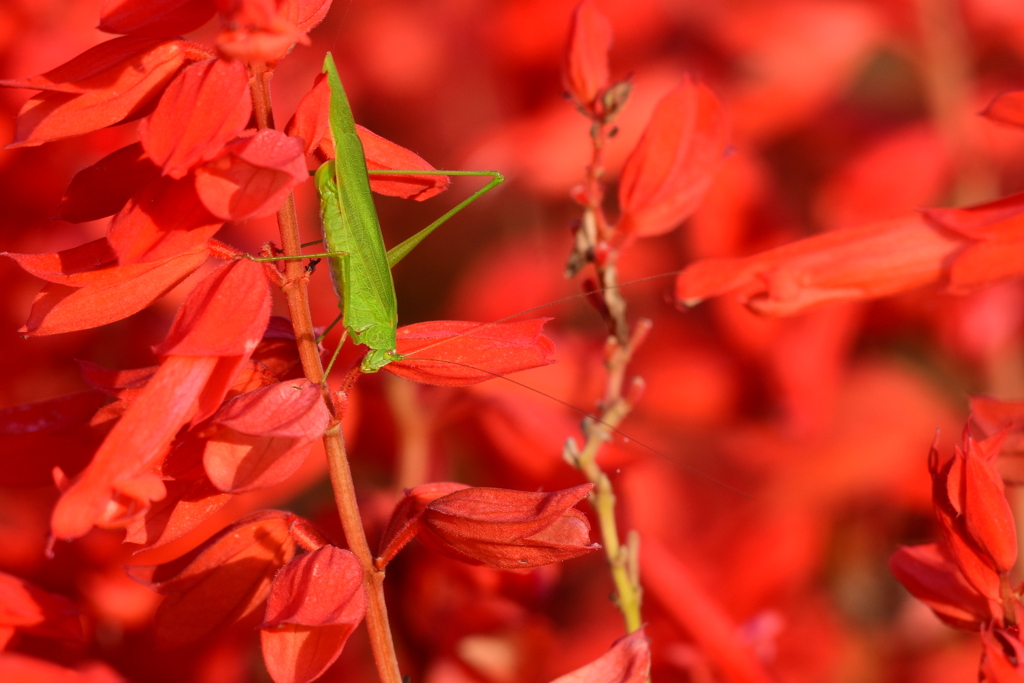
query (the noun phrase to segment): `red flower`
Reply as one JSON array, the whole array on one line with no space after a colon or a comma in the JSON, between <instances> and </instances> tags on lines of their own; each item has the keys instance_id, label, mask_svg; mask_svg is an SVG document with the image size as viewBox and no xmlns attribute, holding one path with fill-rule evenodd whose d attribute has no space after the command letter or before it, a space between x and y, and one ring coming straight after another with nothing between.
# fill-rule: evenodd
<instances>
[{"instance_id":1,"label":"red flower","mask_svg":"<svg viewBox=\"0 0 1024 683\"><path fill-rule=\"evenodd\" d=\"M1000 575L1010 571L1017 558L1017 543L1012 512L1005 496L1005 487L994 467L1005 435L1001 433L978 443L965 431L963 448L957 447L952 458L943 465L939 464L937 450L933 447L928 461L933 480L933 501L947 547L968 581L985 596L998 601L1001 597Z\"/></svg>"},{"instance_id":2,"label":"red flower","mask_svg":"<svg viewBox=\"0 0 1024 683\"><path fill-rule=\"evenodd\" d=\"M382 552L376 563L381 567L416 533L443 552L463 561L505 569L520 569L540 566L576 557L599 547L590 543L590 526L585 516L573 507L589 493L594 485L586 484L550 493L534 493L492 488L467 487L451 482L417 487L407 492L406 497L397 507L382 543Z\"/></svg>"},{"instance_id":3,"label":"red flower","mask_svg":"<svg viewBox=\"0 0 1024 683\"><path fill-rule=\"evenodd\" d=\"M225 27L217 36L217 46L221 53L228 57L244 62L274 62L284 56L295 43L310 44L306 33L323 19L330 6L330 0L217 0Z\"/></svg>"},{"instance_id":4,"label":"red flower","mask_svg":"<svg viewBox=\"0 0 1024 683\"><path fill-rule=\"evenodd\" d=\"M900 219L823 233L744 258L705 259L694 263L678 276L675 296L680 305L692 306L707 298L735 291L741 302L757 313L772 315L789 315L821 302L886 296L939 280L948 270L948 266L970 242L965 238L933 225L922 216L914 214Z\"/></svg>"},{"instance_id":5,"label":"red flower","mask_svg":"<svg viewBox=\"0 0 1024 683\"><path fill-rule=\"evenodd\" d=\"M617 228L628 236L637 237L660 235L672 230L696 211L708 190L714 174L725 157L728 129L722 107L714 93L704 85L686 78L683 83L664 97L656 107L640 141L625 163L619 187L619 202L623 214Z\"/></svg>"},{"instance_id":6,"label":"red flower","mask_svg":"<svg viewBox=\"0 0 1024 683\"><path fill-rule=\"evenodd\" d=\"M982 630L981 637L983 649L979 672L979 680L983 683L1019 683L1024 680L1024 645L1019 638L1019 634L1016 629L1012 630L999 628L987 628Z\"/></svg>"},{"instance_id":7,"label":"red flower","mask_svg":"<svg viewBox=\"0 0 1024 683\"><path fill-rule=\"evenodd\" d=\"M159 368L120 418L81 475L65 489L54 510L50 526L57 538L73 538L83 535L95 524L123 526L128 520L143 515L150 502L166 496L164 484L151 468L164 457L176 433L185 423L202 421L216 411L242 365L255 348L268 322L270 306L270 289L261 266L251 261L240 260L226 265L211 273L192 291L177 316L165 341L155 350L165 357Z\"/></svg>"},{"instance_id":8,"label":"red flower","mask_svg":"<svg viewBox=\"0 0 1024 683\"><path fill-rule=\"evenodd\" d=\"M200 200L195 187L194 179L191 175L179 180L163 177L149 183L133 196L128 202L110 221L107 232L107 238L121 266L147 261L160 260L207 245L208 241L223 225L223 221L210 213Z\"/></svg>"}]
</instances>

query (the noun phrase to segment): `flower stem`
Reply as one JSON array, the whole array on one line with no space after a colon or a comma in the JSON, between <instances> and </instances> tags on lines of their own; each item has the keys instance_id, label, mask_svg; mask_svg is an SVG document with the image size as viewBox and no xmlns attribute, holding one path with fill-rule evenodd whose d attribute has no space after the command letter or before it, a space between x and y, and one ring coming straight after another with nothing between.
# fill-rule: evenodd
<instances>
[{"instance_id":1,"label":"flower stem","mask_svg":"<svg viewBox=\"0 0 1024 683\"><path fill-rule=\"evenodd\" d=\"M597 463L597 457L603 444L611 438L611 433L632 409L632 403L623 394L626 368L636 347L642 342L650 323L638 324L636 330L631 330L626 317L626 304L617 287L617 262L622 244L615 241L602 209L604 193L602 159L603 148L608 136L607 124L595 120L591 126L592 158L588 166L583 195L586 201L574 252L570 257L567 275L575 274L587 261L594 264L607 314L610 332L606 346L606 383L599 421L588 422L584 427L585 443L581 449L569 448L567 457L595 487L591 497L615 589L615 601L623 617L627 632L637 631L642 625L641 609L642 593L637 570L639 545L638 536L631 531L627 544L622 543L615 514L616 497L610 480Z\"/></svg>"},{"instance_id":2,"label":"flower stem","mask_svg":"<svg viewBox=\"0 0 1024 683\"><path fill-rule=\"evenodd\" d=\"M359 513L354 485L344 444L340 421L324 382L325 378L309 307L308 276L301 260L286 260L282 289L286 296L300 358L305 375L311 382L325 386L324 398L333 416L331 425L323 437L337 507L348 546L363 567L365 588L368 600L366 620L378 675L382 683L398 683L402 681L389 625L383 590L384 573L375 568ZM273 127L273 119L269 88L270 73L262 63L250 66L253 77L251 87L257 124L260 129ZM286 256L301 254L298 224L293 194L288 199L277 215L283 250Z\"/></svg>"}]
</instances>

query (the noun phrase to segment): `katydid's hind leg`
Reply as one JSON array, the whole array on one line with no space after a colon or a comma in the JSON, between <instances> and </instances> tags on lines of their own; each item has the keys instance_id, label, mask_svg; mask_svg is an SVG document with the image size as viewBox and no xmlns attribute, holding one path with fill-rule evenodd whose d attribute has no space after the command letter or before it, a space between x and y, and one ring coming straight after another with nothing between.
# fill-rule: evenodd
<instances>
[{"instance_id":1,"label":"katydid's hind leg","mask_svg":"<svg viewBox=\"0 0 1024 683\"><path fill-rule=\"evenodd\" d=\"M325 329L322 334L317 337L316 342L318 346L323 343L323 342L327 336L333 329L338 323L342 321L344 314L340 312L336 317Z\"/></svg>"},{"instance_id":2,"label":"katydid's hind leg","mask_svg":"<svg viewBox=\"0 0 1024 683\"><path fill-rule=\"evenodd\" d=\"M387 252L389 269L399 262L421 242L436 229L477 199L504 181L504 176L496 171L462 171L440 170L427 171L411 170L368 171L372 174L385 175L442 175L457 176L490 177L490 181L484 186L459 203L436 220L415 234Z\"/></svg>"},{"instance_id":3,"label":"katydid's hind leg","mask_svg":"<svg viewBox=\"0 0 1024 683\"><path fill-rule=\"evenodd\" d=\"M337 345L331 356L330 360L324 370L323 377L323 382L327 382L328 377L339 354L341 349L348 337L348 332L346 329L341 336ZM331 325L333 326L337 321L337 320Z\"/></svg>"}]
</instances>

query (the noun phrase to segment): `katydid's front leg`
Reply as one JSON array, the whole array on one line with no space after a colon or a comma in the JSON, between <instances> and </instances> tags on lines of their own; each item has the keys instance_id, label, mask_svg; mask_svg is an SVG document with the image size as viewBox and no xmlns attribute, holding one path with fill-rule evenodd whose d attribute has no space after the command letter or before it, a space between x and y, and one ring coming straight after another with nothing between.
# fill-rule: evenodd
<instances>
[{"instance_id":1,"label":"katydid's front leg","mask_svg":"<svg viewBox=\"0 0 1024 683\"><path fill-rule=\"evenodd\" d=\"M482 177L491 177L488 183L424 228L387 252L388 267L392 267L400 261L437 228L481 196L504 181L504 177L499 172L486 170L478 171L438 170L380 170L368 170L370 175L402 175L406 176L423 175L436 175Z\"/></svg>"}]
</instances>

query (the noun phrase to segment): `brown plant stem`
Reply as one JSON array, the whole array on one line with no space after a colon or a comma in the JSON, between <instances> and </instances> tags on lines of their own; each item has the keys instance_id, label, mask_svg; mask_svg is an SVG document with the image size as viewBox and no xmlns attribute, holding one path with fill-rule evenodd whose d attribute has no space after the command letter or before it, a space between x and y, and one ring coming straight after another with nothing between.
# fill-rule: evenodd
<instances>
[{"instance_id":1,"label":"brown plant stem","mask_svg":"<svg viewBox=\"0 0 1024 683\"><path fill-rule=\"evenodd\" d=\"M575 249L566 272L573 275L586 262L594 263L609 321L610 334L606 346L606 383L599 421L590 421L584 425L585 442L582 448L577 448L573 442L568 443L565 456L595 486L591 498L615 589L615 601L623 617L627 632L637 631L643 623L641 613L642 590L639 584L638 565L639 539L635 532L630 532L627 543L622 543L615 514L616 498L612 484L597 462L601 446L610 439L612 429L616 428L631 410L632 404L623 394L626 368L636 347L641 343L649 327L649 322L638 325L636 330L631 331L626 317L626 303L617 288L617 264L620 248L613 245L612 230L603 214L602 155L604 144L608 136L608 125L594 120L591 129L593 151L584 186L585 205Z\"/></svg>"},{"instance_id":2,"label":"brown plant stem","mask_svg":"<svg viewBox=\"0 0 1024 683\"><path fill-rule=\"evenodd\" d=\"M383 589L384 573L375 568L360 516L352 477L342 435L340 421L326 387L324 373L313 327L308 291L308 274L300 260L286 260L282 289L286 297L304 374L312 383L325 385L324 398L333 416L332 423L323 438L335 500L348 546L358 559L364 571L364 584L368 599L366 619L373 655L380 680L384 683L402 683L389 623ZM263 64L255 64L250 66L253 76L251 87L257 126L262 129L274 126L269 88L270 73ZM283 250L286 256L298 255L301 251L294 197L291 193L277 215Z\"/></svg>"}]
</instances>

